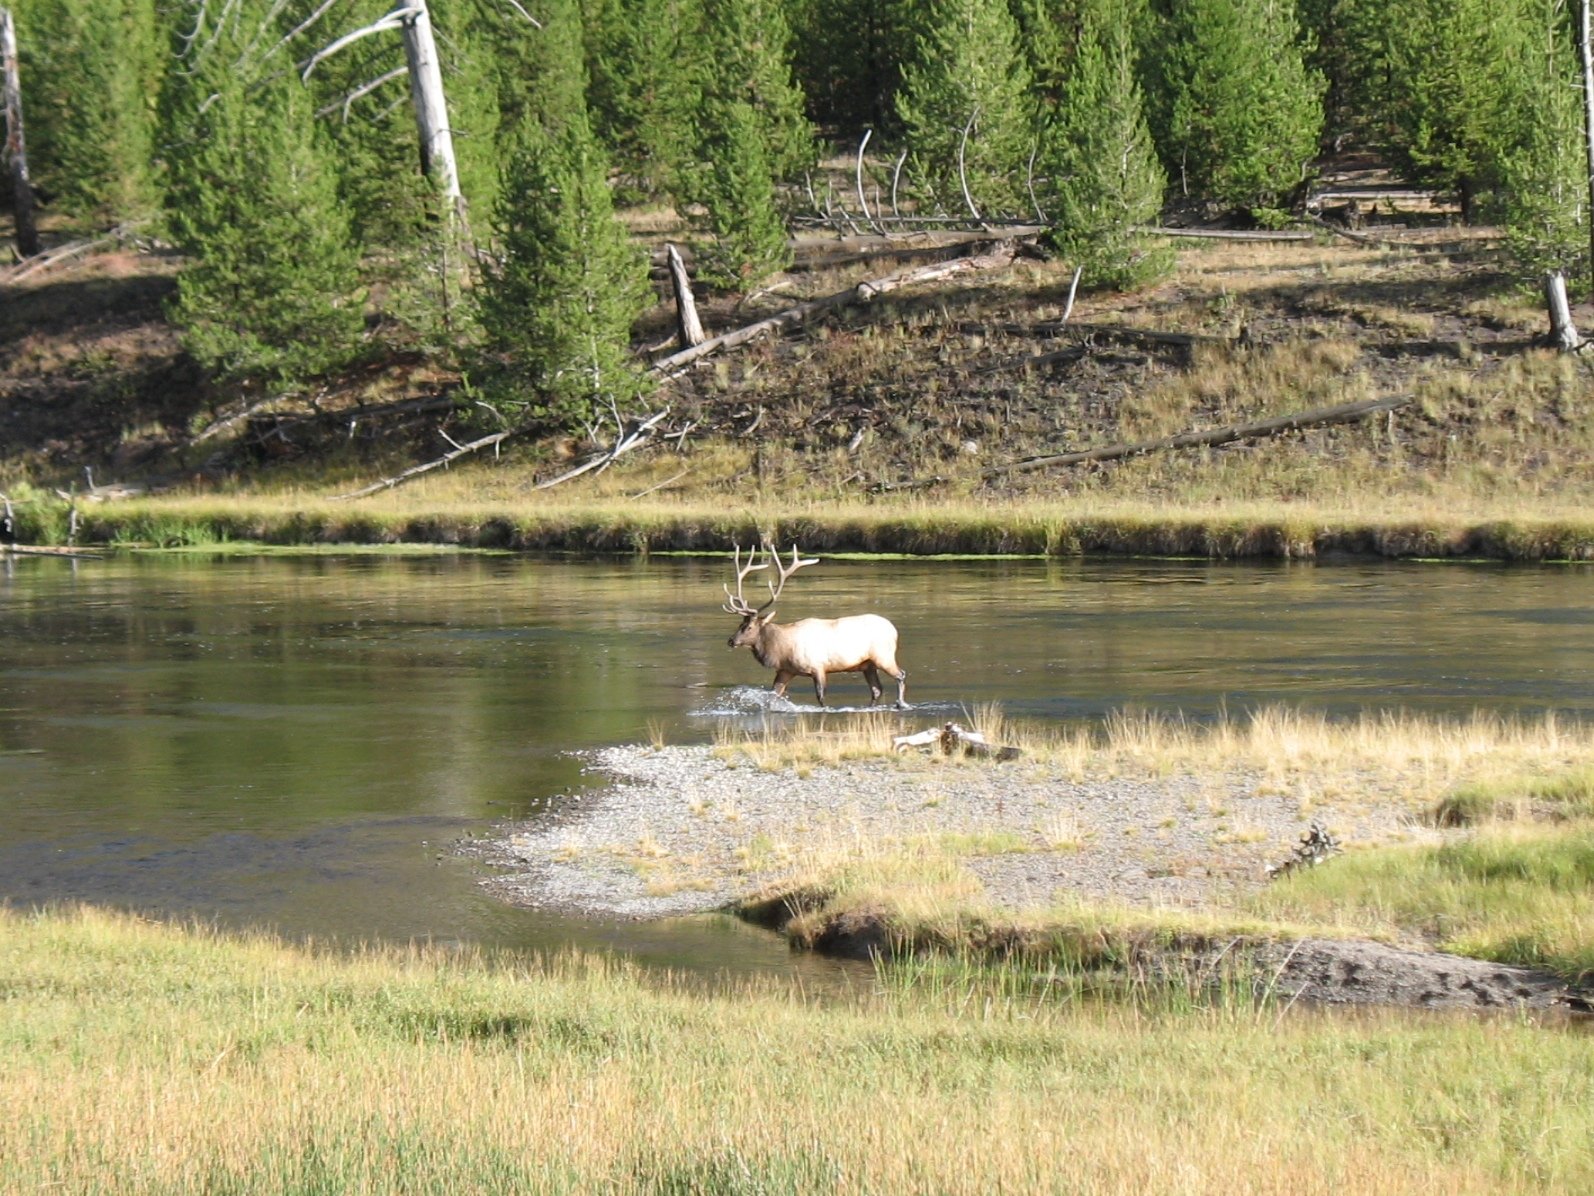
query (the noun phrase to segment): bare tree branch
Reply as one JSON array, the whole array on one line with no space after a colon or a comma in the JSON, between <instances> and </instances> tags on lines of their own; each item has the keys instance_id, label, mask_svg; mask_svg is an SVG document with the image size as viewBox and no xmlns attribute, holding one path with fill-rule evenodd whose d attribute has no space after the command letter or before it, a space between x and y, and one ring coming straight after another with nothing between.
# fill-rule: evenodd
<instances>
[{"instance_id":1,"label":"bare tree branch","mask_svg":"<svg viewBox=\"0 0 1594 1196\"><path fill-rule=\"evenodd\" d=\"M408 65L393 69L353 90L340 99L318 110L315 115L319 118L329 115L340 108L342 109L342 122L347 124L351 106L355 101L387 84L408 74Z\"/></svg>"},{"instance_id":2,"label":"bare tree branch","mask_svg":"<svg viewBox=\"0 0 1594 1196\"><path fill-rule=\"evenodd\" d=\"M392 10L373 23L344 35L325 46L299 65L301 79L307 81L316 66L349 45L371 35L401 27L406 20L419 15L424 9L421 5L406 6Z\"/></svg>"},{"instance_id":3,"label":"bare tree branch","mask_svg":"<svg viewBox=\"0 0 1594 1196\"><path fill-rule=\"evenodd\" d=\"M300 24L284 36L262 57L262 61L270 58L312 27L340 0L325 0Z\"/></svg>"},{"instance_id":4,"label":"bare tree branch","mask_svg":"<svg viewBox=\"0 0 1594 1196\"><path fill-rule=\"evenodd\" d=\"M958 148L957 161L959 179L965 204L974 219L983 224L983 219L973 200L967 181L966 166L966 147L969 136L977 120L979 109L976 105L963 129Z\"/></svg>"}]
</instances>

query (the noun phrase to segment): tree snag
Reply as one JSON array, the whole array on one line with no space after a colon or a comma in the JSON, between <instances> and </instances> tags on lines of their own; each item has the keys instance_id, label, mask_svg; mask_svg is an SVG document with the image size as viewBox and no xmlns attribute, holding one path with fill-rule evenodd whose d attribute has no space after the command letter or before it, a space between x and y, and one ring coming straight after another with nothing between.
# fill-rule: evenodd
<instances>
[{"instance_id":1,"label":"tree snag","mask_svg":"<svg viewBox=\"0 0 1594 1196\"><path fill-rule=\"evenodd\" d=\"M680 347L685 350L700 344L705 340L705 334L699 319L689 276L679 251L674 244L666 244L666 255L677 311L677 328Z\"/></svg>"},{"instance_id":2,"label":"tree snag","mask_svg":"<svg viewBox=\"0 0 1594 1196\"><path fill-rule=\"evenodd\" d=\"M28 175L23 124L23 112L14 17L9 8L0 8L0 71L3 75L4 113L6 132L5 148L12 175L14 219L18 254L26 259L41 252L34 211L34 196Z\"/></svg>"},{"instance_id":3,"label":"tree snag","mask_svg":"<svg viewBox=\"0 0 1594 1196\"><path fill-rule=\"evenodd\" d=\"M1556 269L1545 276L1543 284L1549 316L1551 340L1561 352L1571 352L1576 350L1581 342L1571 315L1564 272Z\"/></svg>"}]
</instances>

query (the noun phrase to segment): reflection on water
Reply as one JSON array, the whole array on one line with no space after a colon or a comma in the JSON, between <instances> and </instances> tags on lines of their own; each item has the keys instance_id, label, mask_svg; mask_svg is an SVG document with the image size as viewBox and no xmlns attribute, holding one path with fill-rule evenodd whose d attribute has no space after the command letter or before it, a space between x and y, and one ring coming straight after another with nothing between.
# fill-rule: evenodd
<instances>
[{"instance_id":1,"label":"reflection on water","mask_svg":"<svg viewBox=\"0 0 1594 1196\"><path fill-rule=\"evenodd\" d=\"M310 558L17 561L0 579L0 897L24 901L78 898L278 928L292 935L478 942L491 945L612 947L660 964L715 969L827 967L794 959L772 938L714 919L666 925L606 925L505 908L477 891L478 868L451 848L502 818L535 816L589 782L572 751L661 732L672 742L707 739L720 721L776 719L812 703L800 680L788 705L770 703L768 672L724 642L733 621L719 609L723 562L673 559L584 562L482 557ZM1439 712L1564 710L1594 716L1594 611L1590 570L1364 564L1327 566L1136 562L825 562L782 599L782 618L878 609L900 626L913 729L994 700L1014 716L1087 720L1128 704L1204 716L1277 700L1337 712L1396 706ZM851 673L832 680L832 706L863 706L867 686Z\"/></svg>"}]
</instances>

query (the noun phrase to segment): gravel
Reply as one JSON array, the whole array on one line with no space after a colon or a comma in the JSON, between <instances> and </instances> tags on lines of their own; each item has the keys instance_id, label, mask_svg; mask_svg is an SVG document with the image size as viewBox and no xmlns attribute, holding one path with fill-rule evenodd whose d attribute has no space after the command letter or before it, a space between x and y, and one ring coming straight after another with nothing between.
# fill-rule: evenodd
<instances>
[{"instance_id":1,"label":"gravel","mask_svg":"<svg viewBox=\"0 0 1594 1196\"><path fill-rule=\"evenodd\" d=\"M503 869L483 884L509 902L592 916L649 919L717 910L764 886L804 853L863 850L924 836L971 836L982 846L964 859L994 903L1018 911L1073 897L1131 906L1194 909L1265 884L1267 865L1284 861L1311 820L1321 821L1345 845L1438 839L1442 832L1418 824L1399 802L1351 795L1335 801L1316 794L1306 808L1300 795L1256 773L1233 769L1217 776L1068 778L1055 766L1023 761L1001 764L931 760L874 760L774 771L718 758L710 748L622 746L591 753L589 767L610 782L530 824L501 826L498 837L462 846ZM1321 1003L1395 1004L1442 1008L1585 1008L1589 1001L1544 972L1371 942L1313 939L1296 942L1250 942L1241 947L1281 995Z\"/></svg>"},{"instance_id":2,"label":"gravel","mask_svg":"<svg viewBox=\"0 0 1594 1196\"><path fill-rule=\"evenodd\" d=\"M810 849L839 850L927 836L980 835L989 847L1019 847L966 860L994 902L1013 909L1047 905L1067 895L1131 905L1191 907L1264 882L1266 865L1284 860L1312 818L1324 820L1343 842L1365 843L1434 835L1397 807L1379 803L1301 808L1300 799L1247 772L1232 772L1216 780L1189 776L1070 780L1053 767L1021 761L1003 764L933 760L875 760L771 771L718 759L709 747L622 747L595 752L589 766L612 779L610 786L537 823L506 827L484 854L509 871L485 883L512 902L615 917L652 918L720 908L778 875L781 862Z\"/></svg>"}]
</instances>

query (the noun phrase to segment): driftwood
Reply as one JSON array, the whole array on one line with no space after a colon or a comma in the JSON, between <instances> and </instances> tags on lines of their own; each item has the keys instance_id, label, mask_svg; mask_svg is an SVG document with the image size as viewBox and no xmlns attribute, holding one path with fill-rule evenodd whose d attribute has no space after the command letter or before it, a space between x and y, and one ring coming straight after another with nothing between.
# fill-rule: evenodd
<instances>
[{"instance_id":1,"label":"driftwood","mask_svg":"<svg viewBox=\"0 0 1594 1196\"><path fill-rule=\"evenodd\" d=\"M101 554L87 553L74 548L49 546L29 546L0 543L0 557L11 555L34 555L55 557L78 560L100 560L105 558Z\"/></svg>"},{"instance_id":2,"label":"driftwood","mask_svg":"<svg viewBox=\"0 0 1594 1196\"><path fill-rule=\"evenodd\" d=\"M84 254L92 252L108 245L125 243L138 228L150 223L149 219L118 224L103 236L75 241L53 247L27 259L8 271L0 271L0 284L12 284L20 282L36 274L49 270Z\"/></svg>"},{"instance_id":3,"label":"driftwood","mask_svg":"<svg viewBox=\"0 0 1594 1196\"><path fill-rule=\"evenodd\" d=\"M1004 762L1019 758L1022 754L1021 748L991 744L981 732L968 730L954 722L949 722L938 728L932 728L915 734L893 737L893 748L899 752L911 747L938 747L943 754L948 756L960 754Z\"/></svg>"},{"instance_id":4,"label":"driftwood","mask_svg":"<svg viewBox=\"0 0 1594 1196\"><path fill-rule=\"evenodd\" d=\"M1238 441L1263 438L1302 428L1352 422L1373 414L1395 410L1410 405L1411 395L1399 395L1310 410L1248 423L1227 425L1212 429L1188 431L1177 435L1074 452L1042 456L985 469L980 476L988 480L1009 474L1053 467L1112 460L1178 448L1219 445Z\"/></svg>"},{"instance_id":5,"label":"driftwood","mask_svg":"<svg viewBox=\"0 0 1594 1196\"><path fill-rule=\"evenodd\" d=\"M782 312L654 362L651 368L656 372L669 373L686 367L712 354L741 345L770 334L801 325L820 313L845 306L867 303L881 296L905 287L955 276L960 274L997 268L1011 264L1017 252L1017 242L1003 241L985 254L957 258L865 281L843 291L797 305Z\"/></svg>"},{"instance_id":6,"label":"driftwood","mask_svg":"<svg viewBox=\"0 0 1594 1196\"><path fill-rule=\"evenodd\" d=\"M1342 850L1340 843L1321 821L1314 820L1292 850L1292 855L1277 865L1269 865L1265 871L1269 880L1277 879L1303 868L1312 867L1327 861L1332 855L1339 854Z\"/></svg>"},{"instance_id":7,"label":"driftwood","mask_svg":"<svg viewBox=\"0 0 1594 1196\"><path fill-rule=\"evenodd\" d=\"M666 258L677 309L677 336L681 349L687 349L702 343L706 338L698 314L689 276L679 250L674 244L666 244Z\"/></svg>"}]
</instances>

